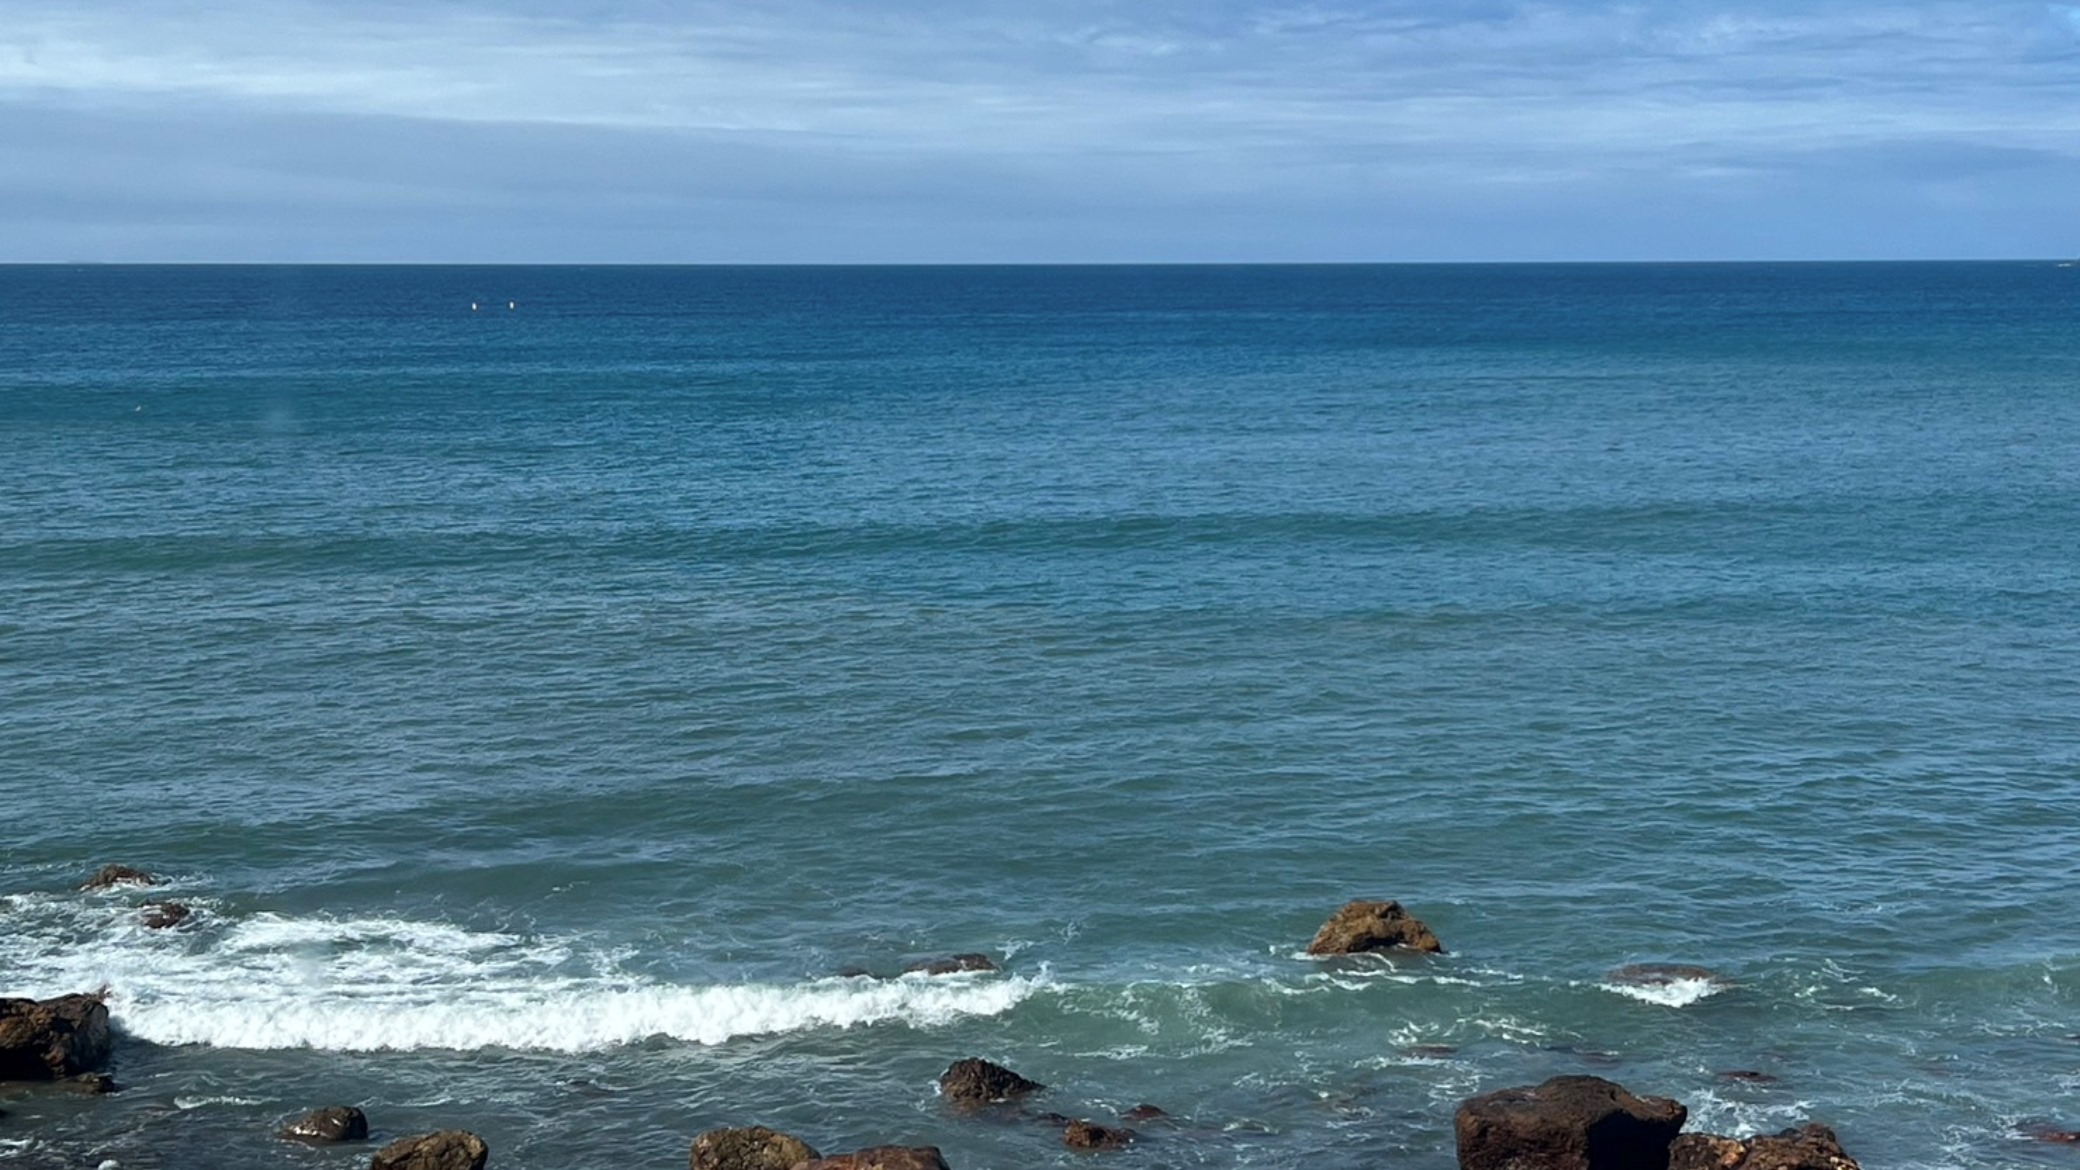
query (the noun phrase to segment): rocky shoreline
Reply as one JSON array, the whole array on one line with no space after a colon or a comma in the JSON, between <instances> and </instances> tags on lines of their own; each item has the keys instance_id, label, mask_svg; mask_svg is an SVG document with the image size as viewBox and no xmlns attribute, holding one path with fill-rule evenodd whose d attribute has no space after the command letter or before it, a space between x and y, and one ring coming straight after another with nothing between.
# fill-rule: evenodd
<instances>
[{"instance_id":1,"label":"rocky shoreline","mask_svg":"<svg viewBox=\"0 0 2080 1170\"><path fill-rule=\"evenodd\" d=\"M1641 1096L1600 1077L1575 1075L1488 1092L1462 1100L1451 1119L1460 1170L1857 1170L1857 1164L1826 1126L1810 1123L1770 1136L1738 1138L1684 1131L1687 1107L1669 1098ZM0 999L0 1082L24 1082L95 1094L118 1091L103 1069L116 1047L104 992L82 992L48 999ZM973 1057L952 1061L937 1080L946 1125L1009 1121L1053 1128L1063 1148L1095 1154L1162 1142L1166 1111L1148 1103L1101 1120L1032 1109L1029 1103L1047 1088L1000 1064ZM710 1130L695 1137L686 1155L691 1170L951 1170L939 1147L884 1145L827 1155L803 1138L755 1125ZM1444 954L1435 933L1395 901L1361 900L1348 903L1330 916L1306 947L1309 955L1338 956L1390 951ZM465 1128L451 1128L397 1138L370 1154L369 1170L482 1170L492 1159L488 1143ZM290 1120L275 1132L281 1140L332 1146L370 1140L371 1122L357 1105L329 1105ZM1613 980L1647 984L1719 978L1704 968L1635 966L1612 972ZM909 964L904 973L930 975L997 970L990 956L968 953ZM151 873L109 865L88 878L82 889L157 885ZM141 923L153 929L175 928L188 914L177 902L141 903ZM2064 1141L2069 1135L2048 1131L2039 1141ZM1736 1072L1725 1076L1763 1078L1767 1074ZM862 969L841 974L874 979Z\"/></svg>"}]
</instances>

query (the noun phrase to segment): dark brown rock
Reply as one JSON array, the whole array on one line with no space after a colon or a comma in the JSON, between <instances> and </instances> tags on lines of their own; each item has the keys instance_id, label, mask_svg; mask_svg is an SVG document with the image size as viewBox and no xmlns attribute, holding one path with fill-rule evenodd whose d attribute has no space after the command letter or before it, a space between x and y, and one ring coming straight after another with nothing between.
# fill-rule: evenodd
<instances>
[{"instance_id":1,"label":"dark brown rock","mask_svg":"<svg viewBox=\"0 0 2080 1170\"><path fill-rule=\"evenodd\" d=\"M369 1170L483 1170L488 1159L488 1146L476 1135L465 1131L449 1130L404 1138L386 1145L373 1156Z\"/></svg>"},{"instance_id":2,"label":"dark brown rock","mask_svg":"<svg viewBox=\"0 0 2080 1170\"><path fill-rule=\"evenodd\" d=\"M994 972L1001 970L996 963L986 955L978 953L964 953L911 963L904 968L905 973L921 973L929 975L941 975L965 972Z\"/></svg>"},{"instance_id":3,"label":"dark brown rock","mask_svg":"<svg viewBox=\"0 0 2080 1170\"><path fill-rule=\"evenodd\" d=\"M75 994L42 1001L26 999L0 999L0 1080L58 1080L93 1070L107 1058L112 1044L107 1009L100 995Z\"/></svg>"},{"instance_id":4,"label":"dark brown rock","mask_svg":"<svg viewBox=\"0 0 2080 1170\"><path fill-rule=\"evenodd\" d=\"M81 886L81 890L96 890L131 884L148 886L159 884L159 879L148 872L124 865L110 864L102 867L89 877Z\"/></svg>"},{"instance_id":5,"label":"dark brown rock","mask_svg":"<svg viewBox=\"0 0 2080 1170\"><path fill-rule=\"evenodd\" d=\"M800 1163L792 1170L951 1170L937 1147L912 1147L882 1146Z\"/></svg>"},{"instance_id":6,"label":"dark brown rock","mask_svg":"<svg viewBox=\"0 0 2080 1170\"><path fill-rule=\"evenodd\" d=\"M143 907L142 920L144 926L149 929L164 929L172 927L188 919L191 915L191 910L183 904L175 902L150 903Z\"/></svg>"},{"instance_id":7,"label":"dark brown rock","mask_svg":"<svg viewBox=\"0 0 2080 1170\"><path fill-rule=\"evenodd\" d=\"M1398 948L1431 953L1443 953L1444 948L1426 925L1406 912L1397 901L1360 901L1348 902L1322 926L1307 947L1307 953L1313 955L1338 955L1371 952Z\"/></svg>"},{"instance_id":8,"label":"dark brown rock","mask_svg":"<svg viewBox=\"0 0 2080 1170\"><path fill-rule=\"evenodd\" d=\"M1762 1085L1773 1085L1779 1083L1779 1078L1772 1074L1755 1070L1724 1070L1716 1074L1720 1079Z\"/></svg>"},{"instance_id":9,"label":"dark brown rock","mask_svg":"<svg viewBox=\"0 0 2080 1170\"><path fill-rule=\"evenodd\" d=\"M1786 1130L1776 1135L1740 1140L1712 1135L1687 1134L1677 1137L1670 1148L1668 1170L1859 1170L1858 1163L1845 1152L1833 1132L1824 1125L1810 1124L1800 1128Z\"/></svg>"},{"instance_id":10,"label":"dark brown rock","mask_svg":"<svg viewBox=\"0 0 2080 1170\"><path fill-rule=\"evenodd\" d=\"M1136 1122L1145 1122L1169 1117L1168 1112L1153 1104L1141 1103L1121 1114L1122 1120Z\"/></svg>"},{"instance_id":11,"label":"dark brown rock","mask_svg":"<svg viewBox=\"0 0 2080 1170\"><path fill-rule=\"evenodd\" d=\"M1609 972L1606 978L1611 983L1638 986L1665 986L1676 982L1703 981L1722 985L1728 982L1725 978L1706 968L1691 965L1646 963L1622 966Z\"/></svg>"},{"instance_id":12,"label":"dark brown rock","mask_svg":"<svg viewBox=\"0 0 2080 1170\"><path fill-rule=\"evenodd\" d=\"M819 1159L820 1153L798 1138L761 1126L709 1130L696 1137L691 1147L690 1170L790 1170L798 1164Z\"/></svg>"},{"instance_id":13,"label":"dark brown rock","mask_svg":"<svg viewBox=\"0 0 2080 1170\"><path fill-rule=\"evenodd\" d=\"M1460 1170L1667 1170L1669 1149L1688 1113L1683 1105L1667 1098L1640 1098L1613 1082L1591 1076L1555 1076L1538 1086L1506 1089L1469 1099L1461 1104L1454 1119Z\"/></svg>"},{"instance_id":14,"label":"dark brown rock","mask_svg":"<svg viewBox=\"0 0 2080 1170\"><path fill-rule=\"evenodd\" d=\"M317 1109L290 1123L280 1131L283 1138L319 1143L331 1143L366 1139L369 1133L365 1114L358 1108L347 1106L333 1106Z\"/></svg>"},{"instance_id":15,"label":"dark brown rock","mask_svg":"<svg viewBox=\"0 0 2080 1170\"><path fill-rule=\"evenodd\" d=\"M1069 1148L1083 1150L1110 1150L1122 1148L1131 1142L1136 1135L1131 1130L1120 1128L1110 1128L1083 1121L1073 1121L1064 1128L1062 1143Z\"/></svg>"},{"instance_id":16,"label":"dark brown rock","mask_svg":"<svg viewBox=\"0 0 2080 1170\"><path fill-rule=\"evenodd\" d=\"M966 1059L954 1063L940 1076L939 1086L942 1097L950 1103L966 1106L979 1106L1013 1099L1044 1089L1044 1085L1029 1080L1002 1066L981 1059Z\"/></svg>"},{"instance_id":17,"label":"dark brown rock","mask_svg":"<svg viewBox=\"0 0 2080 1170\"><path fill-rule=\"evenodd\" d=\"M103 1073L82 1073L56 1082L59 1086L81 1095L96 1096L118 1092L121 1088L110 1075Z\"/></svg>"}]
</instances>

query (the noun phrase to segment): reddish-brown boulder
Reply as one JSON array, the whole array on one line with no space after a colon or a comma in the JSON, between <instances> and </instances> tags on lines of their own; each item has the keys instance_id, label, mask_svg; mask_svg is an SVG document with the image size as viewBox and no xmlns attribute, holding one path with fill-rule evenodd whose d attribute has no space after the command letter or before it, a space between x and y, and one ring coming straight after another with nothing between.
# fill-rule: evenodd
<instances>
[{"instance_id":1,"label":"reddish-brown boulder","mask_svg":"<svg viewBox=\"0 0 2080 1170\"><path fill-rule=\"evenodd\" d=\"M790 1170L797 1165L821 1158L820 1153L798 1138L761 1126L709 1130L694 1138L690 1155L690 1170Z\"/></svg>"},{"instance_id":2,"label":"reddish-brown boulder","mask_svg":"<svg viewBox=\"0 0 2080 1170\"><path fill-rule=\"evenodd\" d=\"M1445 950L1435 935L1424 923L1410 915L1395 901L1360 901L1347 903L1324 923L1307 947L1307 953L1313 955L1339 955L1398 949L1441 954Z\"/></svg>"},{"instance_id":3,"label":"reddish-brown boulder","mask_svg":"<svg viewBox=\"0 0 2080 1170\"><path fill-rule=\"evenodd\" d=\"M359 1108L348 1106L333 1106L317 1109L286 1125L280 1132L284 1138L316 1143L331 1143L366 1139L369 1133L365 1115Z\"/></svg>"},{"instance_id":4,"label":"reddish-brown boulder","mask_svg":"<svg viewBox=\"0 0 2080 1170\"><path fill-rule=\"evenodd\" d=\"M800 1163L792 1170L951 1170L937 1147L912 1147L882 1146Z\"/></svg>"},{"instance_id":5,"label":"reddish-brown boulder","mask_svg":"<svg viewBox=\"0 0 2080 1170\"><path fill-rule=\"evenodd\" d=\"M1136 1135L1129 1129L1105 1127L1082 1121L1072 1121L1064 1129L1062 1143L1069 1148L1084 1150L1110 1150L1122 1148L1131 1142Z\"/></svg>"},{"instance_id":6,"label":"reddish-brown boulder","mask_svg":"<svg viewBox=\"0 0 2080 1170\"><path fill-rule=\"evenodd\" d=\"M1638 1097L1613 1082L1590 1076L1555 1076L1538 1086L1506 1089L1471 1098L1460 1105L1454 1122L1461 1170L1667 1170L1670 1146L1688 1114L1684 1106L1671 1099Z\"/></svg>"},{"instance_id":7,"label":"reddish-brown boulder","mask_svg":"<svg viewBox=\"0 0 2080 1170\"><path fill-rule=\"evenodd\" d=\"M488 1159L488 1146L476 1135L465 1131L449 1130L404 1138L386 1145L373 1156L369 1170L483 1170Z\"/></svg>"},{"instance_id":8,"label":"reddish-brown boulder","mask_svg":"<svg viewBox=\"0 0 2080 1170\"><path fill-rule=\"evenodd\" d=\"M1670 1147L1668 1170L1859 1170L1858 1163L1844 1151L1832 1130L1822 1125L1811 1124L1774 1135L1741 1140L1712 1135L1686 1134L1677 1137Z\"/></svg>"},{"instance_id":9,"label":"reddish-brown boulder","mask_svg":"<svg viewBox=\"0 0 2080 1170\"><path fill-rule=\"evenodd\" d=\"M111 864L104 866L88 877L79 888L83 890L99 890L121 885L159 885L159 879L146 871L119 864Z\"/></svg>"},{"instance_id":10,"label":"reddish-brown boulder","mask_svg":"<svg viewBox=\"0 0 2080 1170\"><path fill-rule=\"evenodd\" d=\"M0 1080L58 1080L93 1070L106 1059L112 1046L107 1009L100 995L76 994L40 1001L28 999L0 999Z\"/></svg>"},{"instance_id":11,"label":"reddish-brown boulder","mask_svg":"<svg viewBox=\"0 0 2080 1170\"><path fill-rule=\"evenodd\" d=\"M942 1098L953 1104L965 1106L980 1106L1013 1099L1044 1089L1044 1085L1029 1080L1002 1066L981 1059L966 1059L954 1063L940 1076L939 1085Z\"/></svg>"}]
</instances>

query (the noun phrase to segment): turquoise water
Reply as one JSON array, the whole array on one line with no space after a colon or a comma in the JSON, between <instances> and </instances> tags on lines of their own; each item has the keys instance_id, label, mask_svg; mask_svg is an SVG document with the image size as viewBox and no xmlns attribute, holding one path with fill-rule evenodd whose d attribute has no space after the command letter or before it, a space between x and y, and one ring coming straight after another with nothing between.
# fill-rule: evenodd
<instances>
[{"instance_id":1,"label":"turquoise water","mask_svg":"<svg viewBox=\"0 0 2080 1170\"><path fill-rule=\"evenodd\" d=\"M2027 1141L2031 1126L2080 1127L2080 848L2080 273L2048 264L1086 269L0 268L0 995L111 988L122 1094L96 1102L36 1095L3 1104L0 1163L346 1167L367 1153L287 1148L267 1136L285 1115L334 1100L364 1104L380 1137L457 1124L486 1135L498 1168L681 1164L694 1132L765 1121L832 1151L889 1141L938 1143L957 1169L1081 1164L1046 1127L946 1115L931 1081L954 1058L989 1056L1054 1087L1035 1107L1104 1120L1143 1100L1178 1116L1108 1162L1145 1167L1451 1166L1451 1106L1469 1093L1580 1071L1688 1102L1697 1128L1742 1134L1821 1119L1870 1167L2068 1166L2075 1151ZM1297 954L1326 913L1351 896L1400 898L1453 949L1445 958L1321 963ZM153 868L199 916L171 933L136 927L137 892L70 892L104 860ZM864 982L832 974L971 949L999 957L1004 974ZM1626 989L1604 976L1626 962L1702 963L1731 984Z\"/></svg>"}]
</instances>

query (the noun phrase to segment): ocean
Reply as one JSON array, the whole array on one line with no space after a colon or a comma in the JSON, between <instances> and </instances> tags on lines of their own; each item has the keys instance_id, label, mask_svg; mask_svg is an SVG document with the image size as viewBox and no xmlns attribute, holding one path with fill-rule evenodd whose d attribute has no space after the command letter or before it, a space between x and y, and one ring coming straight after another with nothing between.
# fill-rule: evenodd
<instances>
[{"instance_id":1,"label":"ocean","mask_svg":"<svg viewBox=\"0 0 2080 1170\"><path fill-rule=\"evenodd\" d=\"M955 1170L1090 1165L1044 1123L949 1112L933 1081L956 1058L989 1057L1051 1087L1032 1108L1107 1122L1142 1101L1169 1111L1109 1166L1451 1168L1453 1107L1471 1093L1585 1072L1688 1104L1692 1129L1744 1135L1820 1120L1869 1168L2071 1167L2080 1153L2031 1138L2080 1116L2080 271L2049 263L982 268L8 267L0 286L0 996L109 989L120 1094L0 1096L0 1166L350 1167L369 1150L289 1146L273 1129L319 1104L362 1105L379 1139L452 1126L484 1135L495 1170L683 1165L694 1133L762 1122L832 1153L880 1143L938 1144ZM1396 898L1437 930L1449 954L1324 961L1300 953L1321 920L1349 898ZM847 979L955 952L986 952L1002 972ZM1635 987L1609 975L1627 963L1699 964L1720 976ZM164 874L161 889L76 890L105 861ZM170 931L139 924L148 897L196 911Z\"/></svg>"}]
</instances>

